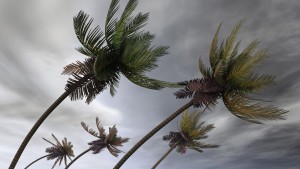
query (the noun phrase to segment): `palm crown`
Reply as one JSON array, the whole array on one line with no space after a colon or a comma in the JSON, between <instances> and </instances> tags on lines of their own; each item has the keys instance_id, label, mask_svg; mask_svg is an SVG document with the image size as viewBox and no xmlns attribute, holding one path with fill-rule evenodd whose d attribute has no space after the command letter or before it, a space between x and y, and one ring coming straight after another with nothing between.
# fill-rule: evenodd
<instances>
[{"instance_id":1,"label":"palm crown","mask_svg":"<svg viewBox=\"0 0 300 169\"><path fill-rule=\"evenodd\" d=\"M90 57L83 62L78 62L67 65L64 69L63 74L69 74L73 75L73 79L69 79L66 89L72 89L76 90L71 95L71 99L82 99L83 97L87 97L87 104L99 93L109 85L111 95L115 94L115 89L118 85L119 78L121 73L127 77L132 82L143 87L157 90L167 86L172 87L179 86L176 84L170 83L145 77L144 73L157 67L156 60L167 53L168 46L151 46L151 43L154 38L154 35L147 31L140 31L141 28L146 25L150 13L139 13L135 16L131 16L138 3L138 0L130 0L124 10L119 20L113 18L119 8L118 6L119 0L112 0L107 15L105 25L105 30L103 33L98 26L93 29L89 29L94 19L89 19L89 16L82 11L80 11L78 15L74 17L74 27L77 37L83 46L76 49L84 55L86 55Z\"/></svg>"},{"instance_id":2,"label":"palm crown","mask_svg":"<svg viewBox=\"0 0 300 169\"><path fill-rule=\"evenodd\" d=\"M222 98L225 105L229 111L239 118L256 123L262 123L257 120L273 120L284 119L283 115L288 111L280 109L273 106L265 105L264 101L257 101L249 97L249 95L255 93L261 89L273 83L275 77L270 75L254 73L253 71L256 66L263 61L266 56L266 49L259 50L255 50L258 44L257 40L252 41L243 51L239 53L239 49L240 41L236 43L237 34L243 22L239 22L233 29L228 37L218 47L218 36L221 25L218 28L215 34L211 45L209 57L210 63L210 68L206 67L200 59L199 62L199 68L203 78L183 82L179 83L187 86L175 93L177 98L181 98L192 97L194 101L194 107L200 107L204 104L208 106L216 104L218 98Z\"/></svg>"},{"instance_id":3,"label":"palm crown","mask_svg":"<svg viewBox=\"0 0 300 169\"><path fill-rule=\"evenodd\" d=\"M179 132L170 132L170 134L163 136L163 140L168 141L169 141L169 146L171 147L175 144L177 143L177 152L183 154L186 152L186 148L189 148L195 150L202 153L202 149L211 148L216 148L220 147L217 145L205 144L200 142L201 139L204 139L208 137L206 134L211 131L214 127L213 124L211 124L205 125L205 122L199 122L200 113L198 112L188 113L188 111L184 111L180 125L180 127Z\"/></svg>"}]
</instances>

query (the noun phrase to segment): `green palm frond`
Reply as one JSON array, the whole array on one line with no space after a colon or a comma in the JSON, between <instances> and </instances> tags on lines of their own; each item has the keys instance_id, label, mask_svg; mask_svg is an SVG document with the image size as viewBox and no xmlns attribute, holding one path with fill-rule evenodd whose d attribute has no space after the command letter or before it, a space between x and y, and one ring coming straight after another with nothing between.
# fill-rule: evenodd
<instances>
[{"instance_id":1,"label":"green palm frond","mask_svg":"<svg viewBox=\"0 0 300 169\"><path fill-rule=\"evenodd\" d=\"M167 51L168 47L166 46L162 46L154 47L150 46L151 41L154 36L151 35L147 33L144 35L142 35L143 37L138 36L127 41L127 44L124 50L121 61L123 65L124 65L131 70L136 72L143 73L147 71L149 71L157 67L156 63L159 57L163 56L163 55L167 54ZM150 38L148 39L145 38Z\"/></svg>"},{"instance_id":2,"label":"green palm frond","mask_svg":"<svg viewBox=\"0 0 300 169\"><path fill-rule=\"evenodd\" d=\"M127 34L126 33L126 27L131 17L132 12L133 12L136 7L138 3L138 1L136 0L129 0L129 1L126 6L120 18L120 20L118 20L115 26L115 30L112 41L113 43L114 48L118 50L121 48L121 44L122 44Z\"/></svg>"},{"instance_id":3,"label":"green palm frond","mask_svg":"<svg viewBox=\"0 0 300 169\"><path fill-rule=\"evenodd\" d=\"M146 26L147 22L149 19L149 13L146 13L144 14L140 12L141 13L139 13L134 17L129 19L129 20L126 25L126 36L130 36L131 34L136 32L142 28L142 27Z\"/></svg>"},{"instance_id":4,"label":"green palm frond","mask_svg":"<svg viewBox=\"0 0 300 169\"><path fill-rule=\"evenodd\" d=\"M101 30L99 26L97 26L93 29L89 29L93 21L93 18L89 19L89 15L86 14L82 11L80 11L77 16L76 15L73 19L74 23L75 34L76 33L78 39L83 46L76 49L81 53L91 57L95 57L95 56L99 55L100 50L105 41L104 36L103 38L104 33Z\"/></svg>"},{"instance_id":5,"label":"green palm frond","mask_svg":"<svg viewBox=\"0 0 300 169\"><path fill-rule=\"evenodd\" d=\"M115 32L115 27L117 20L118 19L113 19L114 16L117 11L118 11L119 7L118 5L119 1L120 0L112 0L106 17L105 30L105 32L106 42L109 47L112 47L112 41L113 35Z\"/></svg>"},{"instance_id":6,"label":"green palm frond","mask_svg":"<svg viewBox=\"0 0 300 169\"><path fill-rule=\"evenodd\" d=\"M126 78L136 85L150 89L158 90L163 88L166 87L173 87L175 88L182 87L176 83L167 82L154 79L149 78L141 74L140 74L133 72L124 72L126 71L122 72Z\"/></svg>"},{"instance_id":7,"label":"green palm frond","mask_svg":"<svg viewBox=\"0 0 300 169\"><path fill-rule=\"evenodd\" d=\"M255 101L247 98L242 95L239 94L234 92L230 92L225 94L224 93L223 99L224 103L228 110L236 116L244 120L255 123L261 124L260 120L280 120L285 119L284 116L288 111L282 109L278 109L278 108L274 106L266 105L261 101Z\"/></svg>"}]
</instances>

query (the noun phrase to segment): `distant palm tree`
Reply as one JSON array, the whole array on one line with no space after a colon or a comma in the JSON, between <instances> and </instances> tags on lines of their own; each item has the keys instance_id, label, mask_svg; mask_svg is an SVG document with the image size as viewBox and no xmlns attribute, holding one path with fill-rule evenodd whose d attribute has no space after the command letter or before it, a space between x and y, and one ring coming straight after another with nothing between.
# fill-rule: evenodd
<instances>
[{"instance_id":1,"label":"distant palm tree","mask_svg":"<svg viewBox=\"0 0 300 169\"><path fill-rule=\"evenodd\" d=\"M170 132L170 134L163 136L163 140L165 141L169 141L169 144L170 148L155 164L151 169L155 169L160 163L173 149L177 147L176 151L182 154L186 153L187 148L195 150L199 152L203 152L202 149L214 148L218 148L219 146L220 145L205 144L199 141L208 137L206 134L211 131L214 127L213 124L203 125L206 123L204 122L199 123L200 112L194 112L189 114L187 110L183 113L183 115L181 120L179 132Z\"/></svg>"},{"instance_id":2,"label":"distant palm tree","mask_svg":"<svg viewBox=\"0 0 300 169\"><path fill-rule=\"evenodd\" d=\"M145 73L157 67L156 63L158 58L166 54L168 47L164 46L151 46L154 35L146 31L139 30L146 25L149 17L149 13L144 14L140 13L133 17L132 14L138 3L138 0L129 0L119 20L113 17L119 8L118 4L120 0L112 0L107 15L105 25L105 32L101 31L99 25L93 29L89 29L94 19L89 19L88 15L81 11L74 18L74 27L77 37L83 46L76 49L89 57L83 62L78 61L68 65L64 68L63 74L71 75L74 77L69 79L65 88L66 91L52 104L38 120L29 132L20 146L9 168L10 169L14 168L23 151L33 135L42 123L55 108L68 96L73 100L86 98L86 102L89 103L101 92L109 86L112 97L115 94L121 74L125 75L130 81L142 87L157 90L166 87L178 87L178 84L166 82L145 77Z\"/></svg>"},{"instance_id":3,"label":"distant palm tree","mask_svg":"<svg viewBox=\"0 0 300 169\"><path fill-rule=\"evenodd\" d=\"M64 140L63 139L61 144L56 137L52 134L52 137L55 139L56 143L56 144L53 143L44 138L43 139L54 146L45 149L48 154L39 158L31 163L27 166L24 168L26 169L33 164L38 161L42 159L47 157L47 160L51 160L56 159L53 166L52 165L52 169L53 169L59 161L59 166L64 159L65 166L67 166L67 156L71 161L71 158L69 158L74 156L72 148L73 146L70 141L69 143L65 137Z\"/></svg>"},{"instance_id":4,"label":"distant palm tree","mask_svg":"<svg viewBox=\"0 0 300 169\"><path fill-rule=\"evenodd\" d=\"M198 107L210 107L216 105L218 99L221 97L225 105L230 112L241 119L256 123L261 123L261 120L279 120L284 119L284 115L287 111L274 106L266 105L264 101L253 99L250 96L260 90L272 84L274 80L274 76L264 74L262 75L253 72L254 68L267 56L265 49L255 51L258 41L256 40L252 42L239 54L239 49L240 41L235 43L238 32L243 22L239 22L233 29L228 37L227 37L218 48L218 36L221 25L218 28L212 42L209 55L211 68L206 67L200 59L199 62L199 68L203 78L181 82L178 84L186 86L175 93L176 97L181 99L188 98L192 98L190 101L175 112L157 126L145 136L130 150L123 157L117 164L114 169L120 168L123 164L135 151L158 131L185 110L191 106Z\"/></svg>"},{"instance_id":5,"label":"distant palm tree","mask_svg":"<svg viewBox=\"0 0 300 169\"><path fill-rule=\"evenodd\" d=\"M101 123L97 116L96 121L96 123L98 131L99 132L97 132L92 129L87 125L83 122L81 122L82 127L90 134L98 138L98 139L89 143L90 146L91 147L80 154L69 163L66 167L66 169L70 167L72 164L73 163L83 155L90 151L93 151L93 154L97 154L105 148L109 149L108 150L113 156L118 157L118 154L122 152L122 151L115 147L119 146L123 146L123 142L124 143L128 142L129 138L123 138L119 136L117 136L117 129L114 125L112 128L109 128L109 133L107 134L106 135L105 130L101 124Z\"/></svg>"}]
</instances>

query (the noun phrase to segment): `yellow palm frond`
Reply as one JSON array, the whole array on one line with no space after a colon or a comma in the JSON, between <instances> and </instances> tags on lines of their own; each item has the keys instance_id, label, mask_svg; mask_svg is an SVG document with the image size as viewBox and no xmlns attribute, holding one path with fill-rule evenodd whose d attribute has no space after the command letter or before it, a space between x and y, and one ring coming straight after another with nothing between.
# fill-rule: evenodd
<instances>
[{"instance_id":1,"label":"yellow palm frond","mask_svg":"<svg viewBox=\"0 0 300 169\"><path fill-rule=\"evenodd\" d=\"M227 62L228 58L230 55L230 53L235 43L237 35L243 23L243 21L241 21L237 23L232 30L230 34L226 39L226 41L223 55L222 57L225 63Z\"/></svg>"},{"instance_id":2,"label":"yellow palm frond","mask_svg":"<svg viewBox=\"0 0 300 169\"><path fill-rule=\"evenodd\" d=\"M278 108L274 106L266 105L261 101L254 101L234 92L228 92L230 93L225 93L223 96L223 100L225 105L230 112L236 116L242 119L250 122L257 123L261 124L260 120L280 120L285 119L284 114L288 112L288 111L281 109Z\"/></svg>"},{"instance_id":3,"label":"yellow palm frond","mask_svg":"<svg viewBox=\"0 0 300 169\"><path fill-rule=\"evenodd\" d=\"M231 66L231 68L229 71L227 79L229 81L234 81L239 79L243 79L247 77L250 73L252 73L253 68L263 61L263 60L267 55L267 50L265 49L264 49L256 51L253 55L250 55L250 53L243 53L238 56L237 57L234 62Z\"/></svg>"}]
</instances>

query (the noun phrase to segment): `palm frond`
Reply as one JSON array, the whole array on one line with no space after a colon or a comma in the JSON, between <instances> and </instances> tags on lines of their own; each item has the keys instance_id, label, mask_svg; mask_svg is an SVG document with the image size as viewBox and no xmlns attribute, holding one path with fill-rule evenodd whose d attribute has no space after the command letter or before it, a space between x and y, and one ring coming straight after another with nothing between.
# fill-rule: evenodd
<instances>
[{"instance_id":1,"label":"palm frond","mask_svg":"<svg viewBox=\"0 0 300 169\"><path fill-rule=\"evenodd\" d=\"M112 0L106 17L105 28L105 32L106 42L111 48L113 35L115 31L115 27L117 20L118 19L113 19L113 18L115 14L119 8L118 4L119 2L119 0Z\"/></svg>"},{"instance_id":2,"label":"palm frond","mask_svg":"<svg viewBox=\"0 0 300 169\"><path fill-rule=\"evenodd\" d=\"M214 70L215 65L219 62L219 59L217 55L218 39L220 29L222 24L221 23L218 27L218 28L214 36L213 40L211 44L209 57L211 68Z\"/></svg>"},{"instance_id":3,"label":"palm frond","mask_svg":"<svg viewBox=\"0 0 300 169\"><path fill-rule=\"evenodd\" d=\"M83 75L87 73L88 72L90 72L90 70L92 67L95 61L95 58L88 58L84 60L84 62L77 61L76 63L72 63L68 65L63 68L64 69L62 73L64 75L72 75L73 73Z\"/></svg>"},{"instance_id":4,"label":"palm frond","mask_svg":"<svg viewBox=\"0 0 300 169\"><path fill-rule=\"evenodd\" d=\"M120 49L122 43L125 38L126 34L126 26L128 22L130 19L132 13L136 7L138 3L138 1L136 0L129 0L129 1L126 6L121 16L119 21L116 23L115 27L115 31L112 41L113 39L113 44L116 50Z\"/></svg>"},{"instance_id":5,"label":"palm frond","mask_svg":"<svg viewBox=\"0 0 300 169\"><path fill-rule=\"evenodd\" d=\"M193 98L194 103L193 106L196 107L201 107L204 105L208 106L210 105L214 105L219 97L221 96L222 87L219 85L211 78L209 79L204 78L200 79L195 79L188 81L181 82L178 84L186 86L173 94L177 97L175 98L183 99L189 97L189 98Z\"/></svg>"},{"instance_id":6,"label":"palm frond","mask_svg":"<svg viewBox=\"0 0 300 169\"><path fill-rule=\"evenodd\" d=\"M211 69L206 67L202 60L201 61L201 57L200 56L198 63L199 69L201 73L204 78L212 78L213 73Z\"/></svg>"},{"instance_id":7,"label":"palm frond","mask_svg":"<svg viewBox=\"0 0 300 169\"><path fill-rule=\"evenodd\" d=\"M239 79L243 79L247 77L250 73L252 73L253 68L263 61L263 60L267 55L267 50L263 49L256 52L252 56L247 53L239 55L236 59L229 72L228 80L235 81L233 80Z\"/></svg>"},{"instance_id":8,"label":"palm frond","mask_svg":"<svg viewBox=\"0 0 300 169\"><path fill-rule=\"evenodd\" d=\"M159 57L163 56L163 55L167 54L167 51L168 47L166 46L151 47L150 45L151 41L154 37L154 36L147 32L133 37L131 37L130 40L127 40L127 44L122 55L121 61L123 65L125 65L129 69L136 72L143 73L147 71L149 71L157 67L156 63Z\"/></svg>"},{"instance_id":9,"label":"palm frond","mask_svg":"<svg viewBox=\"0 0 300 169\"><path fill-rule=\"evenodd\" d=\"M80 11L77 16L75 16L73 20L74 22L74 26L75 32L79 41L80 41L84 48L77 48L79 52L80 52L91 57L93 57L97 56L101 52L101 48L105 41L103 37L104 33L101 30L99 26L97 26L93 29L91 31L90 27L93 21L93 18L89 19L89 15L86 14L82 11Z\"/></svg>"},{"instance_id":10,"label":"palm frond","mask_svg":"<svg viewBox=\"0 0 300 169\"><path fill-rule=\"evenodd\" d=\"M89 126L83 122L81 122L81 124L84 129L85 130L90 134L98 138L100 137L99 133L94 130L91 128L89 128Z\"/></svg>"},{"instance_id":11,"label":"palm frond","mask_svg":"<svg viewBox=\"0 0 300 169\"><path fill-rule=\"evenodd\" d=\"M147 77L141 74L138 74L134 72L130 72L122 71L122 72L126 77L129 80L133 83L139 86L151 89L157 90L161 89L165 87L175 87L173 88L182 87L176 83L167 82L154 79L150 78Z\"/></svg>"},{"instance_id":12,"label":"palm frond","mask_svg":"<svg viewBox=\"0 0 300 169\"><path fill-rule=\"evenodd\" d=\"M100 138L105 138L106 136L105 130L102 125L98 117L96 117L96 125L99 132L99 134L98 134Z\"/></svg>"},{"instance_id":13,"label":"palm frond","mask_svg":"<svg viewBox=\"0 0 300 169\"><path fill-rule=\"evenodd\" d=\"M229 36L226 38L224 51L223 56L222 55L224 63L226 63L227 65L228 58L230 55L230 53L235 43L238 32L241 27L243 23L243 21L241 21L237 23L232 30Z\"/></svg>"},{"instance_id":14,"label":"palm frond","mask_svg":"<svg viewBox=\"0 0 300 169\"><path fill-rule=\"evenodd\" d=\"M130 36L131 34L136 32L140 29L146 25L147 25L147 21L149 20L149 13L144 14L142 13L138 13L136 16L129 20L126 26L126 36Z\"/></svg>"},{"instance_id":15,"label":"palm frond","mask_svg":"<svg viewBox=\"0 0 300 169\"><path fill-rule=\"evenodd\" d=\"M284 116L288 111L281 109L276 108L278 107L267 105L264 104L266 103L252 100L245 98L244 96L234 92L224 93L223 100L225 105L230 112L236 116L244 120L255 123L261 124L260 120L285 120Z\"/></svg>"}]
</instances>

